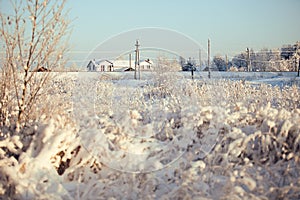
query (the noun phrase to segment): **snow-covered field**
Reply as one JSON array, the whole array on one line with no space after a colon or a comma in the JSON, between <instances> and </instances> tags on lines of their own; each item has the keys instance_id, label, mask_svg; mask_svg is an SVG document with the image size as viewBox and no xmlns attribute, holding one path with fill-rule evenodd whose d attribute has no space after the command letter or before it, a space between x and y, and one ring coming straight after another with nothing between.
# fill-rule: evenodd
<instances>
[{"instance_id":1,"label":"snow-covered field","mask_svg":"<svg viewBox=\"0 0 300 200\"><path fill-rule=\"evenodd\" d=\"M39 123L27 128L23 135L16 135L2 130L0 137L0 199L187 199L300 199L300 78L296 77L297 73L240 73L212 72L212 79L207 79L207 72L195 72L193 81L190 73L176 72L169 73L163 72L141 73L141 80L133 80L133 72L123 73L101 73L83 72L81 73L60 73L53 79L51 101L58 105L59 111L55 116L42 115Z\"/></svg>"}]
</instances>

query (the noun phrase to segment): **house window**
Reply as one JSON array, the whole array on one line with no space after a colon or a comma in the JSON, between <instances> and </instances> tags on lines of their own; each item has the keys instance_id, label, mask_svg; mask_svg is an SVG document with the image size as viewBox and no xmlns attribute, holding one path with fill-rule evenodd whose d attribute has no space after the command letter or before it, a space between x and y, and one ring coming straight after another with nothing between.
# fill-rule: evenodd
<instances>
[{"instance_id":1,"label":"house window","mask_svg":"<svg viewBox=\"0 0 300 200\"><path fill-rule=\"evenodd\" d=\"M105 65L101 65L101 71L105 71Z\"/></svg>"}]
</instances>

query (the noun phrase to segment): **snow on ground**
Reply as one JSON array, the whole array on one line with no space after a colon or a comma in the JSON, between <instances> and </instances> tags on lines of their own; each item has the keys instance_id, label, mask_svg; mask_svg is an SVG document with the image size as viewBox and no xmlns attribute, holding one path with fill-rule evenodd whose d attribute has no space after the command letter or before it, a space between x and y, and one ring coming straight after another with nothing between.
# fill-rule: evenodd
<instances>
[{"instance_id":1,"label":"snow on ground","mask_svg":"<svg viewBox=\"0 0 300 200\"><path fill-rule=\"evenodd\" d=\"M52 96L54 103L58 97L61 104L61 114L54 116L45 116L40 120L40 124L30 127L27 134L19 135L1 133L0 148L0 195L5 199L172 199L299 199L300 193L299 163L300 141L300 79L296 77L296 73L278 73L212 72L212 79L207 78L207 72L196 72L193 81L188 72L156 73L141 73L141 80L133 80L133 72L97 73L86 72L58 74L53 82L53 89L59 96Z\"/></svg>"}]
</instances>

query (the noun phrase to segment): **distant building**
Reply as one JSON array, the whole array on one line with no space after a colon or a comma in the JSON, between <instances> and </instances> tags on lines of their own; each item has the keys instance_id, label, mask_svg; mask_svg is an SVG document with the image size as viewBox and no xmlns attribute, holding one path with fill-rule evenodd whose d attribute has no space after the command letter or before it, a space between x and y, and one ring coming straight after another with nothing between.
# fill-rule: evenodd
<instances>
[{"instance_id":1,"label":"distant building","mask_svg":"<svg viewBox=\"0 0 300 200\"><path fill-rule=\"evenodd\" d=\"M111 71L120 71L118 72L127 71L134 71L135 65L135 61L133 60L119 60L111 61L103 59L104 60L92 60L88 63L87 68L88 71L106 71L104 72ZM140 70L145 71L154 69L153 68L153 61L149 60L151 59L148 59L140 61Z\"/></svg>"},{"instance_id":2,"label":"distant building","mask_svg":"<svg viewBox=\"0 0 300 200\"><path fill-rule=\"evenodd\" d=\"M114 66L112 62L108 60L101 60L95 61L97 60L92 60L88 63L87 67L88 71L114 71Z\"/></svg>"},{"instance_id":3,"label":"distant building","mask_svg":"<svg viewBox=\"0 0 300 200\"><path fill-rule=\"evenodd\" d=\"M132 68L134 68L135 62L134 60L116 60L113 62L115 67L115 71L129 71L127 70L131 67Z\"/></svg>"},{"instance_id":4,"label":"distant building","mask_svg":"<svg viewBox=\"0 0 300 200\"><path fill-rule=\"evenodd\" d=\"M140 62L140 69L143 70L152 70L153 68L153 63L150 59L146 59L146 60Z\"/></svg>"}]
</instances>

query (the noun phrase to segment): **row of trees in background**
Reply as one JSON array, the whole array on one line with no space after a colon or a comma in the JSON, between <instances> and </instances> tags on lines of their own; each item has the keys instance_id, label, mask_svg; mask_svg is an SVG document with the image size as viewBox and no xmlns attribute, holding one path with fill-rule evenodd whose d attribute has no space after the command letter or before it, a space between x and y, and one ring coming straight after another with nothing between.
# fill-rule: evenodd
<instances>
[{"instance_id":1,"label":"row of trees in background","mask_svg":"<svg viewBox=\"0 0 300 200\"><path fill-rule=\"evenodd\" d=\"M270 49L266 48L259 50L261 51L256 52L252 49L249 50L249 53L246 51L234 56L231 61L227 61L227 59L220 55L213 56L212 68L219 71L236 70L242 71L246 71L249 64L249 71L296 71L298 68L300 56L300 42L296 42L295 44L291 45L285 45L278 49Z\"/></svg>"}]
</instances>

